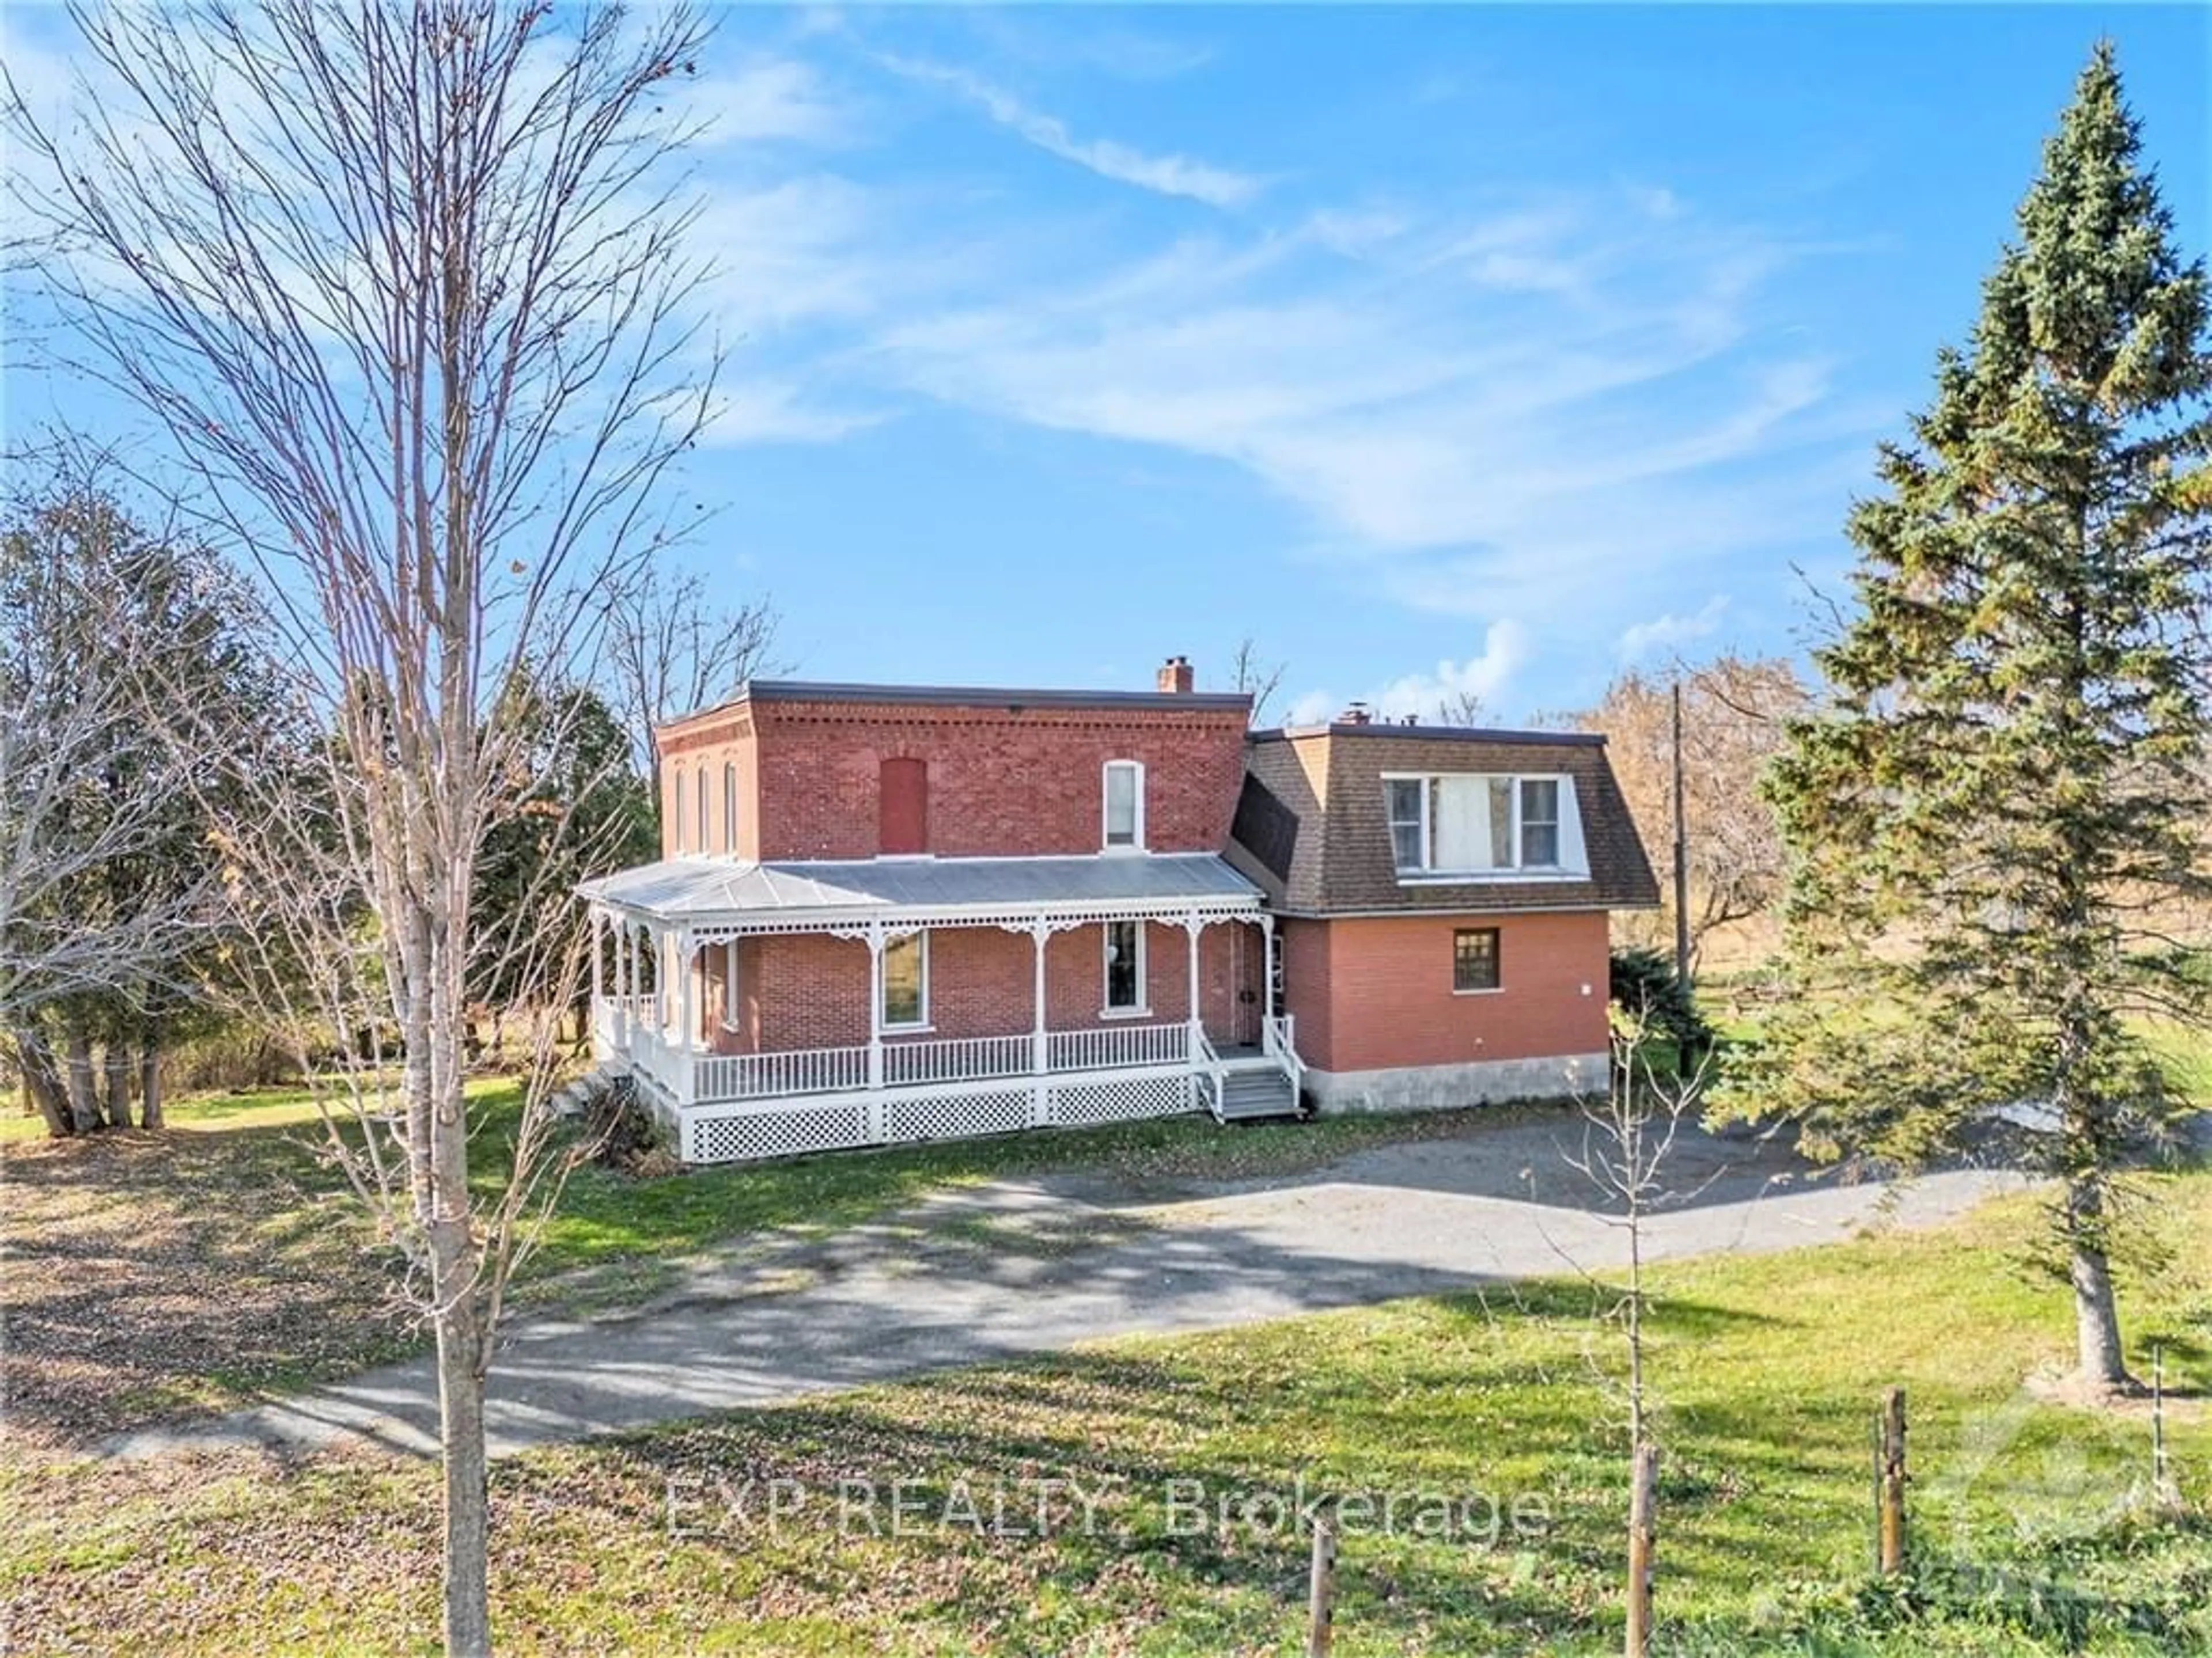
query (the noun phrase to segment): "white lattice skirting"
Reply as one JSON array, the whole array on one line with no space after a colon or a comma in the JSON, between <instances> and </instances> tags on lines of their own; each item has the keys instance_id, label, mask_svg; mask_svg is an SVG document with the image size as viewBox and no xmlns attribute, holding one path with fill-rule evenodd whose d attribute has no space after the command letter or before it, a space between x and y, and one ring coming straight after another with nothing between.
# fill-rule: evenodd
<instances>
[{"instance_id":1,"label":"white lattice skirting","mask_svg":"<svg viewBox=\"0 0 2212 1658\"><path fill-rule=\"evenodd\" d=\"M682 1160L702 1164L767 1158L819 1151L977 1137L1034 1127L1081 1127L1192 1113L1200 1108L1193 1075L1182 1070L1152 1069L902 1090L885 1093L732 1102L678 1108L654 1086L642 1090L659 1117L678 1132Z\"/></svg>"}]
</instances>

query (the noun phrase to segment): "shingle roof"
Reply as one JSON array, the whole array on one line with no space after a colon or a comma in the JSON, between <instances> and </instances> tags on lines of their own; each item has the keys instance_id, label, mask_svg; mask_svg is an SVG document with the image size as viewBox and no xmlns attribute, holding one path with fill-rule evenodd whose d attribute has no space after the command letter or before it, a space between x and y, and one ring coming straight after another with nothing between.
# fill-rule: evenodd
<instances>
[{"instance_id":1,"label":"shingle roof","mask_svg":"<svg viewBox=\"0 0 2212 1658\"><path fill-rule=\"evenodd\" d=\"M1045 858L899 859L855 861L801 861L758 864L703 858L672 859L588 882L580 889L584 896L665 917L763 914L886 913L895 909L984 909L1090 903L1257 901L1257 889L1217 855L1194 854L1115 854Z\"/></svg>"},{"instance_id":2,"label":"shingle roof","mask_svg":"<svg viewBox=\"0 0 2212 1658\"><path fill-rule=\"evenodd\" d=\"M1293 834L1278 829L1267 847L1233 843L1227 855L1280 909L1305 914L1651 908L1658 902L1657 884L1597 735L1338 724L1324 727L1255 733L1247 751L1249 774L1297 820ZM1551 773L1571 778L1588 856L1589 878L1401 884L1395 866L1382 778L1384 772Z\"/></svg>"}]
</instances>

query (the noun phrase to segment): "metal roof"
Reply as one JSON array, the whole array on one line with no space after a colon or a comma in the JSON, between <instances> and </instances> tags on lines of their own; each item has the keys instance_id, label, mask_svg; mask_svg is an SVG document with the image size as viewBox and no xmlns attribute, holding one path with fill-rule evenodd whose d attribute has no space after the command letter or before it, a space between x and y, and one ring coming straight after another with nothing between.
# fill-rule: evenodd
<instances>
[{"instance_id":1,"label":"metal roof","mask_svg":"<svg viewBox=\"0 0 2212 1658\"><path fill-rule=\"evenodd\" d=\"M1216 854L1105 854L1069 857L925 859L756 863L687 857L644 865L584 884L579 890L586 897L657 915L796 914L1051 907L1249 900L1256 908L1259 890Z\"/></svg>"},{"instance_id":2,"label":"metal roof","mask_svg":"<svg viewBox=\"0 0 2212 1658\"><path fill-rule=\"evenodd\" d=\"M1016 709L1032 708L1227 711L1249 708L1253 698L1244 692L1170 692L1136 690L1091 690L1046 688L904 685L750 679L726 701L665 720L663 729L683 725L747 702L793 701L931 706Z\"/></svg>"}]
</instances>

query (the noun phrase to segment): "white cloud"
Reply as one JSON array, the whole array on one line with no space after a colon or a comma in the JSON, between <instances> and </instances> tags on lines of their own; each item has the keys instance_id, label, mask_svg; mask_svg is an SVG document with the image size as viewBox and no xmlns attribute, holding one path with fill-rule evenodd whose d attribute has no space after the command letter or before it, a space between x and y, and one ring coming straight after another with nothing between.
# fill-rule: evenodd
<instances>
[{"instance_id":1,"label":"white cloud","mask_svg":"<svg viewBox=\"0 0 2212 1658\"><path fill-rule=\"evenodd\" d=\"M1078 140L1059 118L1031 109L1006 91L963 69L892 56L878 57L883 66L906 78L946 87L983 110L993 120L1041 149L1110 179L1161 194L1188 198L1223 208L1238 205L1257 194L1261 182L1253 177L1175 155L1154 155L1111 139Z\"/></svg>"},{"instance_id":2,"label":"white cloud","mask_svg":"<svg viewBox=\"0 0 2212 1658\"><path fill-rule=\"evenodd\" d=\"M1662 610L1684 572L1825 531L1834 512L1833 490L1807 489L1806 479L1845 441L1856 457L1867 431L1863 411L1836 406L1829 365L1765 320L1765 286L1799 251L1755 232L1682 214L1656 220L1618 191L1531 200L1472 221L1405 209L1375 224L1355 262L1335 256L1343 224L1310 211L1285 232L1193 237L1079 278L1006 286L954 308L928 308L888 324L875 341L881 361L908 390L1010 419L1219 459L1304 511L1314 551L1408 605L1443 614L1574 620L1613 631Z\"/></svg>"},{"instance_id":3,"label":"white cloud","mask_svg":"<svg viewBox=\"0 0 2212 1658\"><path fill-rule=\"evenodd\" d=\"M887 416L879 412L824 409L807 404L797 386L787 381L764 379L741 383L721 392L702 435L709 444L729 445L769 442L828 442L881 422Z\"/></svg>"},{"instance_id":4,"label":"white cloud","mask_svg":"<svg viewBox=\"0 0 2212 1658\"><path fill-rule=\"evenodd\" d=\"M1487 710L1495 710L1513 677L1531 660L1534 642L1528 629L1510 617L1496 620L1486 629L1481 651L1461 661L1440 660L1433 671L1407 674L1352 699L1340 700L1333 691L1317 689L1301 695L1291 705L1289 724L1312 724L1329 720L1354 701L1363 702L1378 720L1401 720L1410 716L1421 723L1436 723L1441 709L1456 706L1470 696Z\"/></svg>"},{"instance_id":5,"label":"white cloud","mask_svg":"<svg viewBox=\"0 0 2212 1658\"><path fill-rule=\"evenodd\" d=\"M891 276L873 249L880 209L867 190L833 173L793 177L766 188L726 186L708 191L696 223L695 241L715 263L707 291L717 325L726 335L750 336L761 331L829 319L855 319L874 310L883 283Z\"/></svg>"},{"instance_id":6,"label":"white cloud","mask_svg":"<svg viewBox=\"0 0 2212 1658\"><path fill-rule=\"evenodd\" d=\"M1686 616L1670 612L1630 626L1620 635L1619 647L1622 660L1633 664L1658 651L1674 650L1717 631L1729 602L1726 594L1716 594L1696 611Z\"/></svg>"},{"instance_id":7,"label":"white cloud","mask_svg":"<svg viewBox=\"0 0 2212 1658\"><path fill-rule=\"evenodd\" d=\"M712 74L697 87L691 100L701 113L703 127L699 141L706 145L781 141L825 143L839 142L849 135L848 114L828 96L812 67L793 59L755 58L731 70Z\"/></svg>"}]
</instances>

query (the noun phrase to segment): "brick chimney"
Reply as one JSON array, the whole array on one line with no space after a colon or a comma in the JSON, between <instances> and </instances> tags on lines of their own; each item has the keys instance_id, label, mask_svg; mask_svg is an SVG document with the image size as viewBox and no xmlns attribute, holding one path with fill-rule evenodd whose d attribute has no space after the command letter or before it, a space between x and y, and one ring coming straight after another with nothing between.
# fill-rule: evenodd
<instances>
[{"instance_id":1,"label":"brick chimney","mask_svg":"<svg viewBox=\"0 0 2212 1658\"><path fill-rule=\"evenodd\" d=\"M1162 694L1189 695L1194 689L1194 671L1187 657L1177 655L1168 659L1157 672L1156 690Z\"/></svg>"},{"instance_id":2,"label":"brick chimney","mask_svg":"<svg viewBox=\"0 0 2212 1658\"><path fill-rule=\"evenodd\" d=\"M1338 717L1335 723L1342 725L1364 726L1372 722L1372 714L1365 703L1354 701Z\"/></svg>"}]
</instances>

